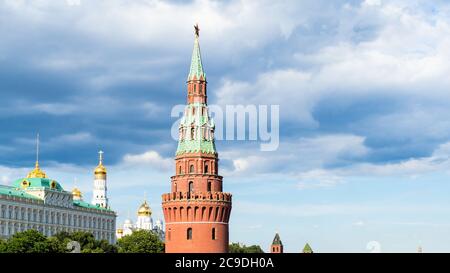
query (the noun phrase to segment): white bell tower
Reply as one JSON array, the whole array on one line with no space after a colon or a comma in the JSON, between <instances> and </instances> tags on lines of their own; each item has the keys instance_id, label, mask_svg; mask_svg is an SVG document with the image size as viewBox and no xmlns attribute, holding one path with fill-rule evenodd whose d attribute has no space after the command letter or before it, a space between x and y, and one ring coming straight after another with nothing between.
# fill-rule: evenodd
<instances>
[{"instance_id":1,"label":"white bell tower","mask_svg":"<svg viewBox=\"0 0 450 273\"><path fill-rule=\"evenodd\" d=\"M95 168L94 173L94 185L92 203L101 207L106 208L110 208L108 207L107 188L107 174L106 169L103 165L103 151L99 151L99 163L97 167Z\"/></svg>"}]
</instances>

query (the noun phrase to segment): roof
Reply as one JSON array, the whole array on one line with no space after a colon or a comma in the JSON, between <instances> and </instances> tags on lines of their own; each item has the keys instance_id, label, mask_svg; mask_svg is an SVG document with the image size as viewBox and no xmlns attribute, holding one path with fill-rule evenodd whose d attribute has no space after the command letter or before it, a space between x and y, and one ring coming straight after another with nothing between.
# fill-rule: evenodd
<instances>
[{"instance_id":1,"label":"roof","mask_svg":"<svg viewBox=\"0 0 450 273\"><path fill-rule=\"evenodd\" d=\"M37 197L27 193L24 191L10 186L0 185L0 195L5 195L19 197L31 199L35 199L39 200L41 199Z\"/></svg>"},{"instance_id":2,"label":"roof","mask_svg":"<svg viewBox=\"0 0 450 273\"><path fill-rule=\"evenodd\" d=\"M39 188L48 188L53 190L58 189L56 190L64 191L61 186L57 183L58 187L52 188L48 185L54 180L49 179L35 178L27 178L23 179L19 179L13 182L13 186L0 185L0 195L3 195L19 197L36 200L43 200L36 196L30 194L26 192L26 189ZM73 205L79 207L85 208L94 209L105 211L112 211L112 210L88 203L81 200L73 200ZM30 183L29 186L22 185L23 181Z\"/></svg>"},{"instance_id":3,"label":"roof","mask_svg":"<svg viewBox=\"0 0 450 273\"><path fill-rule=\"evenodd\" d=\"M94 205L81 200L73 200L73 204L76 206L84 208L95 209L106 211L111 211L110 209L104 208L98 205Z\"/></svg>"},{"instance_id":4,"label":"roof","mask_svg":"<svg viewBox=\"0 0 450 273\"><path fill-rule=\"evenodd\" d=\"M187 153L194 153L199 152L209 154L215 154L216 152L215 143L213 138L206 139L201 137L197 137L197 139L183 139L179 140L176 155ZM198 114L193 114L193 108L204 107L206 106L206 104L200 103L192 103L186 106L185 115L181 118L180 126L186 128L192 128L193 124L197 130L200 126L204 127L208 129L214 128L214 121L209 118L207 111L202 114L196 113Z\"/></svg>"},{"instance_id":5,"label":"roof","mask_svg":"<svg viewBox=\"0 0 450 273\"><path fill-rule=\"evenodd\" d=\"M305 253L313 253L313 251L309 244L307 242L306 245L304 247L302 252Z\"/></svg>"},{"instance_id":6,"label":"roof","mask_svg":"<svg viewBox=\"0 0 450 273\"><path fill-rule=\"evenodd\" d=\"M13 187L21 189L34 188L46 188L60 191L64 191L64 190L60 184L55 180L54 180L47 178L22 178L16 180L12 183Z\"/></svg>"},{"instance_id":7,"label":"roof","mask_svg":"<svg viewBox=\"0 0 450 273\"><path fill-rule=\"evenodd\" d=\"M216 153L214 141L204 140L200 139L198 140L185 140L179 141L176 154L179 155L179 154L188 153L202 152L203 153L212 154Z\"/></svg>"},{"instance_id":8,"label":"roof","mask_svg":"<svg viewBox=\"0 0 450 273\"><path fill-rule=\"evenodd\" d=\"M280 237L278 233L277 232L273 240L272 245L281 245L281 246L283 245L281 241Z\"/></svg>"},{"instance_id":9,"label":"roof","mask_svg":"<svg viewBox=\"0 0 450 273\"><path fill-rule=\"evenodd\" d=\"M196 35L194 43L194 47L192 55L190 70L188 77L188 81L193 80L205 80L206 82L206 75L203 69L202 61L201 58L200 47L198 39L198 35L197 37Z\"/></svg>"}]
</instances>

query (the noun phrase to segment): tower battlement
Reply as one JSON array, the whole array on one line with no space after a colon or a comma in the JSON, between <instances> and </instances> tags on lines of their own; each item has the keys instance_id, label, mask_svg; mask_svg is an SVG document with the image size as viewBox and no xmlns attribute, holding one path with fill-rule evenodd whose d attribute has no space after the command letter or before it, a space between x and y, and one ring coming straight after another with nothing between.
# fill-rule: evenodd
<instances>
[{"instance_id":1,"label":"tower battlement","mask_svg":"<svg viewBox=\"0 0 450 273\"><path fill-rule=\"evenodd\" d=\"M201 201L205 200L205 201L228 202L232 203L232 194L230 193L218 192L170 192L172 193L167 193L162 195L162 201L163 203L175 201L182 201L180 200L187 201L185 200L192 201Z\"/></svg>"}]
</instances>

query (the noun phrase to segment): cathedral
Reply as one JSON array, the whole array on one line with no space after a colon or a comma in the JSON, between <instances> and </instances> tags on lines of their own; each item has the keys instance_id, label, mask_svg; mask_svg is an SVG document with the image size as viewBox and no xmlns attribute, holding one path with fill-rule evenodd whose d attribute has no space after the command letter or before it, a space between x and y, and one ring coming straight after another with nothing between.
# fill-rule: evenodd
<instances>
[{"instance_id":1,"label":"cathedral","mask_svg":"<svg viewBox=\"0 0 450 273\"><path fill-rule=\"evenodd\" d=\"M224 253L228 252L229 231L228 224L231 211L232 195L223 191L222 178L219 174L218 165L219 160L214 141L214 122L209 116L207 104L207 83L200 52L198 24L196 25L194 45L189 74L187 80L187 104L179 128L179 136L178 145L175 157L175 175L171 177L171 191L162 195L162 206L166 224L165 241L165 252L170 253Z\"/></svg>"},{"instance_id":2,"label":"cathedral","mask_svg":"<svg viewBox=\"0 0 450 273\"><path fill-rule=\"evenodd\" d=\"M106 185L107 173L103 163L103 154L100 150L99 164L94 171L94 178L93 201L89 203L83 200L81 191L75 188L72 192L65 190L59 182L48 177L46 173L41 169L37 158L34 169L28 173L26 177L17 179L10 186L0 185L0 238L8 238L17 232L34 229L47 236L51 236L63 231L68 232L82 231L92 233L97 240L106 240L110 243L115 243L116 213L109 208Z\"/></svg>"},{"instance_id":3,"label":"cathedral","mask_svg":"<svg viewBox=\"0 0 450 273\"><path fill-rule=\"evenodd\" d=\"M137 212L137 221L133 224L129 218L125 220L122 228L118 228L116 232L116 238L119 239L125 236L130 235L137 230L147 230L152 231L158 236L160 240L164 242L165 237L165 233L163 227L163 223L161 220L157 220L153 224L152 212L150 207L146 200L139 208Z\"/></svg>"}]
</instances>

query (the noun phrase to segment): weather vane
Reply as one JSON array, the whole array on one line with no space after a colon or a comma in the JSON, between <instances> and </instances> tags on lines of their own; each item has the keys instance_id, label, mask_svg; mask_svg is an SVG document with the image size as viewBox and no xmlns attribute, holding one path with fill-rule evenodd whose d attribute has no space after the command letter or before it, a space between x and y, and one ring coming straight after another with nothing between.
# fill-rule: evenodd
<instances>
[{"instance_id":1,"label":"weather vane","mask_svg":"<svg viewBox=\"0 0 450 273\"><path fill-rule=\"evenodd\" d=\"M198 23L194 25L195 33L196 37L199 37L199 33L200 29L199 28Z\"/></svg>"}]
</instances>

